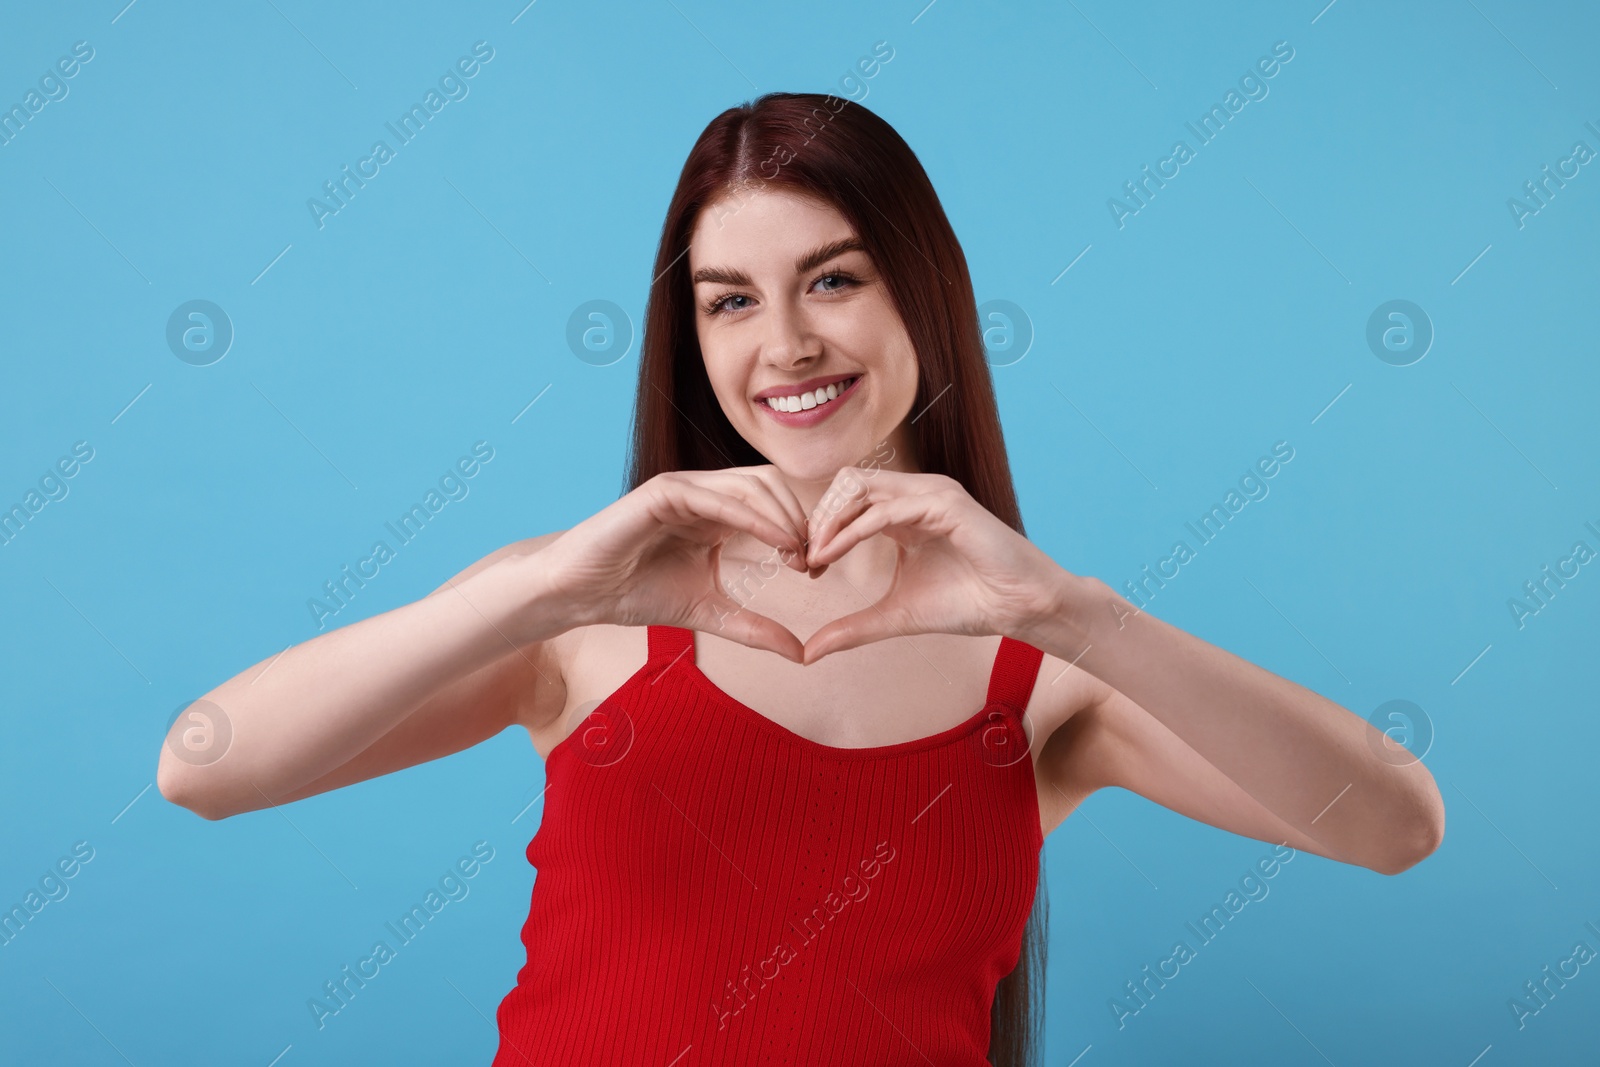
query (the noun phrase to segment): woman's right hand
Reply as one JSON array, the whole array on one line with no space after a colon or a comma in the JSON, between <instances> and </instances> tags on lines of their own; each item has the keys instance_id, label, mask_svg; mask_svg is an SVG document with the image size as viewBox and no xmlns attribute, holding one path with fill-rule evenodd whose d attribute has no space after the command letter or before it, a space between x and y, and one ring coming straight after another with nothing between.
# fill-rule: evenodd
<instances>
[{"instance_id":1,"label":"woman's right hand","mask_svg":"<svg viewBox=\"0 0 1600 1067\"><path fill-rule=\"evenodd\" d=\"M589 518L568 529L538 553L540 569L553 584L574 624L667 625L712 632L745 645L772 651L794 662L803 662L803 644L790 630L736 601L719 583L718 564L725 541L744 533L775 549L777 562L808 574L804 551L808 528L803 508L771 464L707 471L678 471L659 474Z\"/></svg>"}]
</instances>

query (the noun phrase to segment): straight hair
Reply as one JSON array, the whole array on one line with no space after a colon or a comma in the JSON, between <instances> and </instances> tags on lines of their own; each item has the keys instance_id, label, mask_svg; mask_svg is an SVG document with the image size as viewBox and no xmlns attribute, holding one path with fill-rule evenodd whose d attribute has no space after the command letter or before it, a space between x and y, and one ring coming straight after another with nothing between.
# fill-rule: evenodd
<instances>
[{"instance_id":1,"label":"straight hair","mask_svg":"<svg viewBox=\"0 0 1600 1067\"><path fill-rule=\"evenodd\" d=\"M1024 534L965 256L927 175L911 148L885 120L858 103L829 95L773 92L721 113L706 126L688 155L667 210L647 299L625 493L663 472L757 465L768 462L729 422L713 392L698 341L687 248L702 211L720 199L713 211L736 211L739 198L767 189L812 197L832 206L847 220L877 268L919 359L910 439L920 470L954 477L976 501L1020 534ZM995 1067L1034 1067L1042 999L1048 905L1041 875L1016 967L996 985L988 1060Z\"/></svg>"}]
</instances>

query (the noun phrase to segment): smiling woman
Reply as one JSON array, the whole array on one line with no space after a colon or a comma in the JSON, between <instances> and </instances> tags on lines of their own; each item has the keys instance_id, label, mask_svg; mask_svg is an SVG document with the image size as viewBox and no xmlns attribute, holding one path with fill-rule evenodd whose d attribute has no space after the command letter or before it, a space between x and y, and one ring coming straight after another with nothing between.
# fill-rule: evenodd
<instances>
[{"instance_id":1,"label":"smiling woman","mask_svg":"<svg viewBox=\"0 0 1600 1067\"><path fill-rule=\"evenodd\" d=\"M860 105L812 94L772 93L716 116L693 145L666 214L645 316L627 483L622 497L577 524L493 551L421 600L315 638L203 695L232 747L211 755L175 743L162 752L162 794L212 819L298 799L456 752L517 723L545 760L544 812L525 856L538 870L522 935L527 959L498 1009L496 1064L781 1063L1023 1067L1034 1062L1044 947L1042 842L1090 792L1115 785L1234 833L1394 874L1428 856L1443 834L1440 794L1422 763L1384 760L1384 735L1347 709L1135 609L1101 581L1065 570L1024 536L965 257L924 168L890 125ZM851 864L885 846L869 902L836 892ZM813 932L795 954L778 951L790 922ZM761 582L729 581L756 562Z\"/></svg>"},{"instance_id":2,"label":"smiling woman","mask_svg":"<svg viewBox=\"0 0 1600 1067\"><path fill-rule=\"evenodd\" d=\"M629 490L671 472L771 464L810 518L799 530L802 542L855 494L834 479L867 463L960 485L991 518L1022 534L966 259L924 168L897 132L869 109L836 98L777 92L718 116L691 149L666 216L643 338ZM795 702L765 692L762 683L791 684L882 708L881 717L901 738L961 719L950 707L952 680L914 647L884 661L882 651L847 657L833 677L814 664L803 673L713 644L703 661L722 666L774 718L805 724L813 732L840 731L814 708L826 701ZM1008 890L1027 919L998 942L999 970L987 978L979 1035L988 1061L1001 1065L1026 1063L1032 1053L1045 938L1036 853L1027 874ZM894 537L876 537L854 550L832 582L763 583L758 602L763 612L783 617L792 604L807 604L793 622L819 632L897 570ZM983 627L948 630L942 641L926 643L938 663L978 679L1000 661L989 640L952 642L948 634L995 634ZM1032 706L1040 741L1071 711L1071 697L1056 707ZM770 548L737 536L723 551L737 559ZM720 612L710 634L737 638ZM755 613L736 605L731 617L746 621ZM881 646L910 644L893 634Z\"/></svg>"}]
</instances>

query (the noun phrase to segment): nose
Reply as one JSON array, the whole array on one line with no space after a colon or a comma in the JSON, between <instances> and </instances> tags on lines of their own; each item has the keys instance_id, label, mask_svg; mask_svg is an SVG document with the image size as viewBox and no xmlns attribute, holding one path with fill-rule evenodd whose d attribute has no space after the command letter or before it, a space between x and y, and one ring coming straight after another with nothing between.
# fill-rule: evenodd
<instances>
[{"instance_id":1,"label":"nose","mask_svg":"<svg viewBox=\"0 0 1600 1067\"><path fill-rule=\"evenodd\" d=\"M815 332L804 309L788 302L778 301L768 306L770 310L766 318L767 332L762 341L762 360L772 366L783 369L793 368L820 357L822 353L821 339Z\"/></svg>"}]
</instances>

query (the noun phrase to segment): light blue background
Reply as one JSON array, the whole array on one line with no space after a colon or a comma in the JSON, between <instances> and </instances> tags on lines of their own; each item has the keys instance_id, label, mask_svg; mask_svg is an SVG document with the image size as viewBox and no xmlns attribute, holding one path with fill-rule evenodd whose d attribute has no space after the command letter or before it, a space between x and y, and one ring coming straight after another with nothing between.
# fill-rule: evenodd
<instances>
[{"instance_id":1,"label":"light blue background","mask_svg":"<svg viewBox=\"0 0 1600 1067\"><path fill-rule=\"evenodd\" d=\"M1575 3L1030 4L761 5L707 2L406 4L9 3L0 19L0 103L9 108L79 39L96 55L0 153L1 502L9 508L79 439L95 457L0 555L5 616L0 905L10 906L80 839L96 856L0 955L5 1059L83 1064L488 1063L495 1007L514 980L533 872L520 853L537 826L542 766L520 730L438 762L296 804L210 823L165 802L153 786L159 742L176 709L240 670L316 633L306 603L480 439L496 457L336 620L340 624L412 601L496 546L578 521L618 495L638 351L598 368L566 347L567 317L585 300L611 299L639 323L664 207L692 139L719 110L773 89L828 91L880 39L895 50L863 100L903 133L929 171L970 259L978 300L1012 300L1032 323L1031 351L994 371L1029 534L1067 568L1122 586L1282 439L1295 459L1150 605L1158 616L1366 714L1391 698L1415 701L1437 731L1427 758L1450 809L1444 846L1397 879L1302 854L1121 1031L1107 1004L1269 850L1115 790L1095 795L1045 845L1052 911L1045 1063L1482 1064L1590 1064L1600 1029L1600 966L1588 966L1520 1032L1506 1001L1600 926L1595 703L1600 566L1590 564L1520 630L1506 602L1600 523L1595 417L1600 166L1590 163L1520 229L1506 202L1580 140L1600 150L1595 9ZM496 850L471 887L319 1033L305 1004L480 839ZM305 205L479 39L495 58L322 230ZM1295 57L1121 230L1105 206L1282 39ZM163 338L171 311L192 298L217 302L237 329L227 357L203 368L176 359ZM1419 303L1437 332L1425 359L1392 367L1366 347L1367 316L1391 298Z\"/></svg>"}]
</instances>

